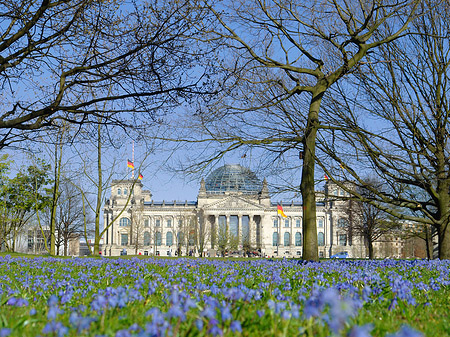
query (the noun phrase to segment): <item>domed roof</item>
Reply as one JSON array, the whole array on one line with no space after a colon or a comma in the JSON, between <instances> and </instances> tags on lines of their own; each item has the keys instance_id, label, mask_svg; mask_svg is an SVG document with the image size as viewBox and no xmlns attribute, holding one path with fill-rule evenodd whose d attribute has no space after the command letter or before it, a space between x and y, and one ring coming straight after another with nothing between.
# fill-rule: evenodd
<instances>
[{"instance_id":1,"label":"domed roof","mask_svg":"<svg viewBox=\"0 0 450 337\"><path fill-rule=\"evenodd\" d=\"M206 192L209 194L222 194L225 192L241 192L244 194L256 194L261 191L262 183L255 174L249 169L237 164L225 165L213 171L206 179L205 184Z\"/></svg>"}]
</instances>

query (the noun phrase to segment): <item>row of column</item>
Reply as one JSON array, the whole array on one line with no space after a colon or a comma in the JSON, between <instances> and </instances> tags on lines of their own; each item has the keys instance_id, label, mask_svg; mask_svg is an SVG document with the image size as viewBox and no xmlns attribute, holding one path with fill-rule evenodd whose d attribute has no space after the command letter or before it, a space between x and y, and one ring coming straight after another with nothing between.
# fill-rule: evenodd
<instances>
[{"instance_id":1,"label":"row of column","mask_svg":"<svg viewBox=\"0 0 450 337\"><path fill-rule=\"evenodd\" d=\"M205 214L205 217L211 226L211 233L218 233L219 226L223 225L219 221L221 217L225 217L225 221L224 225L226 226L227 233L231 235L231 217L236 216L237 218L237 222L236 224L237 228L238 244L240 248L245 244L243 234L243 217L248 217L248 239L247 237L248 243L252 246L261 247L261 237L262 233L261 231L262 215L232 214L219 215L215 214ZM211 245L217 244L217 236L215 239L215 243L213 237L211 237ZM210 221L210 217L214 217L214 221ZM260 218L258 223L257 218Z\"/></svg>"}]
</instances>

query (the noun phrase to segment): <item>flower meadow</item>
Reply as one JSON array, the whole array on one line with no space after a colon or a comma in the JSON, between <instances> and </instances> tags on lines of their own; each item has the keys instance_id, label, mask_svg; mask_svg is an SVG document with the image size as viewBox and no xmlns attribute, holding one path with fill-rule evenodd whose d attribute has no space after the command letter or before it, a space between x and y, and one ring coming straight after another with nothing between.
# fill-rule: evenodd
<instances>
[{"instance_id":1,"label":"flower meadow","mask_svg":"<svg viewBox=\"0 0 450 337\"><path fill-rule=\"evenodd\" d=\"M450 320L447 316L450 308L450 263L446 261L408 261L332 260L315 263L296 260L232 260L180 258L176 259L151 258L143 259L75 258L71 259L11 257L0 257L0 336L258 336L350 336L354 337L375 336L450 336Z\"/></svg>"}]
</instances>

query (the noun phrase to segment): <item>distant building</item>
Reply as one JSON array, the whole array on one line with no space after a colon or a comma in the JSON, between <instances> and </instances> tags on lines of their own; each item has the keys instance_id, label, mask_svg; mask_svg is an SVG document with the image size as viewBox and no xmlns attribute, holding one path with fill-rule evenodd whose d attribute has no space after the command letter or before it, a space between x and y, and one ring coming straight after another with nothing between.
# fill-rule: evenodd
<instances>
[{"instance_id":1,"label":"distant building","mask_svg":"<svg viewBox=\"0 0 450 337\"><path fill-rule=\"evenodd\" d=\"M33 227L28 229L26 239L27 237L27 253L39 255L48 253L48 250L46 249L45 240L47 240L47 247L50 248L50 231L48 226L42 228L37 227ZM79 247L80 244L78 236L74 237L68 240L68 247L67 252L68 256L78 256L80 248ZM61 243L58 251L59 251L59 256L64 256L64 245L65 244Z\"/></svg>"},{"instance_id":2,"label":"distant building","mask_svg":"<svg viewBox=\"0 0 450 337\"><path fill-rule=\"evenodd\" d=\"M82 256L87 256L91 255L91 250L93 250L93 240L88 240L88 243L83 239L79 240L78 241L78 250L77 255ZM99 250L102 251L102 248L103 244L101 239L99 246ZM89 248L88 246L89 243Z\"/></svg>"},{"instance_id":3,"label":"distant building","mask_svg":"<svg viewBox=\"0 0 450 337\"><path fill-rule=\"evenodd\" d=\"M111 196L104 207L104 225L107 229L102 254L107 255L135 254L168 256L183 255L256 254L273 257L301 257L303 241L302 234L302 204L298 202L281 202L286 218L277 215L277 203L271 200L266 180L261 181L252 171L239 165L225 165L212 172L206 179L201 181L197 201L153 201L151 191L144 190L140 180L113 180L111 190ZM348 252L350 257L366 257L365 248L360 237L356 237L348 231L347 218L342 201L330 201L330 195L344 196L346 192L330 182L325 183L325 192L317 192L317 231L320 257L328 257L339 252Z\"/></svg>"}]
</instances>

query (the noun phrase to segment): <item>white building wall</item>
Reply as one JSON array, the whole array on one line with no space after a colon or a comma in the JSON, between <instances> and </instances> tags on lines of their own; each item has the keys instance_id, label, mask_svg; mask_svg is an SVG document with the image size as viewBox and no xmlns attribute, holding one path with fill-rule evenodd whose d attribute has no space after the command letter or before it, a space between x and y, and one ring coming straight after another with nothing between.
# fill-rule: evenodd
<instances>
[{"instance_id":1,"label":"white building wall","mask_svg":"<svg viewBox=\"0 0 450 337\"><path fill-rule=\"evenodd\" d=\"M213 215L218 229L219 216L226 216L229 225L230 216L235 215L239 217L239 230L242 236L242 217L246 215L250 216L250 235L253 247L257 250L255 217L261 217L261 254L266 256L291 257L300 257L297 252L301 252L303 247L295 245L295 233L300 232L303 236L302 227L296 227L296 219L302 220L302 205L289 203L283 206L284 212L289 220L289 227L285 227L285 221L277 213L277 206L271 202L269 197L263 197L256 195L251 196L240 193L227 192L221 195L209 195L204 191L200 191L199 196L196 202L159 202L151 201L151 192L142 190L143 186L140 181L114 181L111 191L111 199L105 206L105 227L109 224L108 239L104 248L104 254L117 256L125 249L128 254L134 254L136 246L128 244L127 246L121 246L121 234L128 233L128 243L130 243L130 228L120 226L120 218L129 218L138 205L143 204L142 213L142 221L149 218L149 228L143 228L142 234L146 231L150 233L150 245L143 246L143 236L142 243L138 248L138 254L155 254L158 250L161 256L174 255L177 248L177 234L181 230L178 226L178 219L182 218L185 224L188 219L193 219L199 217L204 224L210 227L209 216ZM329 203L321 203L317 204L317 226L318 232L324 232L324 245L319 247L319 251L323 257L327 257L338 252L347 251L354 257L361 254L361 242L354 237L354 245L339 246L337 224L338 218L346 215L335 203L331 208ZM186 247L185 243L181 252L185 254L192 250L194 254L199 254L198 247ZM273 234L275 230L279 233L279 246L273 246ZM166 234L170 231L173 235L173 244L168 246L166 240ZM161 232L161 245L157 246L155 240L156 231ZM284 235L287 231L290 235L290 245L284 246ZM205 247L209 251L211 247L211 239L209 238ZM278 228L273 227L273 219L278 218ZM167 219L171 219L172 227L167 227ZM156 227L156 219L160 219L160 227ZM131 189L135 190L133 196L128 195ZM242 250L242 241L237 249ZM126 187L127 195L122 194ZM113 226L110 222L115 219ZM322 220L323 227L319 227ZM189 234L183 229L185 235Z\"/></svg>"}]
</instances>

